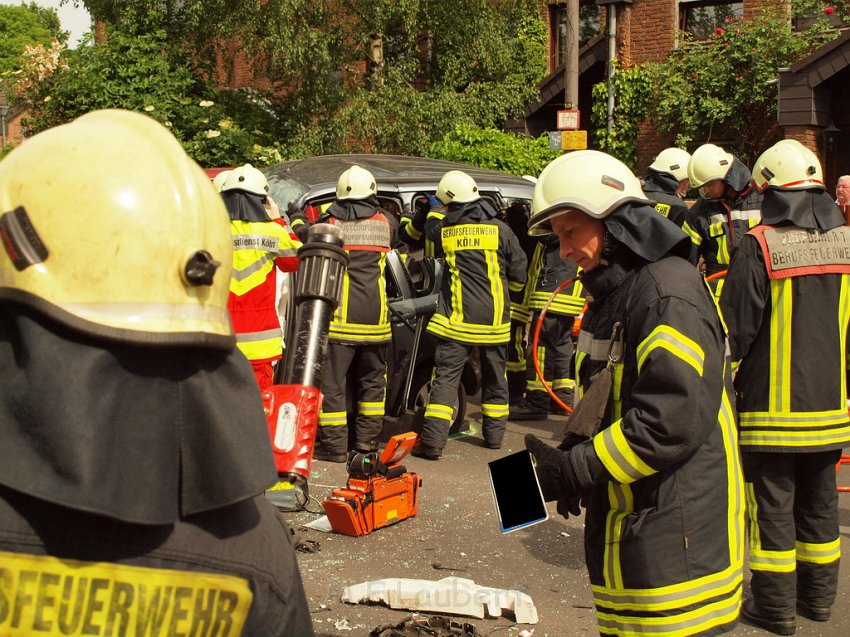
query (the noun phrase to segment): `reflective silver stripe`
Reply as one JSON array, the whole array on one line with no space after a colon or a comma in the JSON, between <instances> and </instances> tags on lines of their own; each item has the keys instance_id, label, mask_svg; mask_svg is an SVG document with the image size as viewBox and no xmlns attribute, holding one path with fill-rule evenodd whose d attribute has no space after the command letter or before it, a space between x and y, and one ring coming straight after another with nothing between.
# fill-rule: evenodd
<instances>
[{"instance_id":1,"label":"reflective silver stripe","mask_svg":"<svg viewBox=\"0 0 850 637\"><path fill-rule=\"evenodd\" d=\"M645 610L657 610L682 607L683 600L693 604L696 597L707 598L715 596L723 592L732 592L743 578L742 566L730 567L719 573L703 577L686 583L652 589L660 592L653 593L646 589L627 589L620 591L611 590L596 586L593 587L593 596L596 603L607 608L617 609L622 608L639 608Z\"/></svg>"},{"instance_id":2,"label":"reflective silver stripe","mask_svg":"<svg viewBox=\"0 0 850 637\"><path fill-rule=\"evenodd\" d=\"M242 343L258 342L282 337L282 331L279 329L272 329L263 331L239 333L236 334L237 342Z\"/></svg>"},{"instance_id":3,"label":"reflective silver stripe","mask_svg":"<svg viewBox=\"0 0 850 637\"><path fill-rule=\"evenodd\" d=\"M234 280L238 281L242 281L248 278L255 273L265 268L268 263L274 260L277 256L270 254L264 254L259 258L244 268L238 269L234 268L231 275Z\"/></svg>"},{"instance_id":4,"label":"reflective silver stripe","mask_svg":"<svg viewBox=\"0 0 850 637\"><path fill-rule=\"evenodd\" d=\"M719 601L682 614L683 619L676 622L678 615L672 615L645 617L633 617L597 612L597 620L600 628L607 634L626 635L637 637L644 635L688 635L700 633L710 628L735 621L739 617L741 592L739 591Z\"/></svg>"},{"instance_id":5,"label":"reflective silver stripe","mask_svg":"<svg viewBox=\"0 0 850 637\"><path fill-rule=\"evenodd\" d=\"M597 361L608 361L608 352L610 340L606 339L594 339L591 333L582 330L578 335L577 350L584 352L589 356L590 360Z\"/></svg>"},{"instance_id":6,"label":"reflective silver stripe","mask_svg":"<svg viewBox=\"0 0 850 637\"><path fill-rule=\"evenodd\" d=\"M761 218L761 213L760 209L748 210L738 210L737 209L729 211L729 218L723 213L714 214L709 217L709 222L712 224L726 222L731 218L732 221L755 219Z\"/></svg>"}]
</instances>

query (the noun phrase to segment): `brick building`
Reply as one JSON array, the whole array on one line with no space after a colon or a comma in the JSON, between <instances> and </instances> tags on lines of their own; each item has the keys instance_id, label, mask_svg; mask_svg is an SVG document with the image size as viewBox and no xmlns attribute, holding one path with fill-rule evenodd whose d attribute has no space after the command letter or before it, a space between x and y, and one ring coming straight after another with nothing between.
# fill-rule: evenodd
<instances>
[{"instance_id":1,"label":"brick building","mask_svg":"<svg viewBox=\"0 0 850 637\"><path fill-rule=\"evenodd\" d=\"M715 26L721 26L726 15L751 16L766 6L776 6L786 0L580 0L579 98L577 106L582 114L582 128L590 128L591 87L607 78L609 60L612 56L624 64L664 60L676 46L679 29L689 31L696 37L708 37ZM822 161L828 186L832 188L839 175L850 173L850 110L845 106L850 98L850 32L845 32L841 37L785 70L778 70L778 123L786 137L797 139L817 153ZM509 123L508 129L535 135L556 129L556 111L564 108L565 85L564 44L566 0L544 0L541 10L550 32L549 75L540 83L540 99L527 105L522 118ZM657 152L670 144L672 139L644 125L638 141L638 172L644 170Z\"/></svg>"}]
</instances>

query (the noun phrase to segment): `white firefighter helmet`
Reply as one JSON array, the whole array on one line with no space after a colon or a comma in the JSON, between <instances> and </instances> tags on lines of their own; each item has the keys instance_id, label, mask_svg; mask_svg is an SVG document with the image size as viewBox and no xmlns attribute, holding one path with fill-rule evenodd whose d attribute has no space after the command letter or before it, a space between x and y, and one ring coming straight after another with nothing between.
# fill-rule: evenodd
<instances>
[{"instance_id":1,"label":"white firefighter helmet","mask_svg":"<svg viewBox=\"0 0 850 637\"><path fill-rule=\"evenodd\" d=\"M780 190L795 190L817 188L824 189L823 175L821 165L816 155L797 140L785 139L776 143L759 156L753 167L752 178L756 188L760 192L767 188L774 188Z\"/></svg>"},{"instance_id":2,"label":"white firefighter helmet","mask_svg":"<svg viewBox=\"0 0 850 637\"><path fill-rule=\"evenodd\" d=\"M688 165L692 156L688 152L682 149L674 147L669 147L661 151L657 156L649 168L659 173L670 174L679 182L688 178Z\"/></svg>"},{"instance_id":3,"label":"white firefighter helmet","mask_svg":"<svg viewBox=\"0 0 850 637\"><path fill-rule=\"evenodd\" d=\"M269 184L264 174L249 163L247 163L230 171L222 185L221 192L225 192L233 190L241 190L252 194L266 196L269 191Z\"/></svg>"},{"instance_id":4,"label":"white firefighter helmet","mask_svg":"<svg viewBox=\"0 0 850 637\"><path fill-rule=\"evenodd\" d=\"M358 165L353 165L342 173L339 178L337 183L336 196L337 200L360 200L365 199L377 193L377 188L376 181L371 172Z\"/></svg>"},{"instance_id":5,"label":"white firefighter helmet","mask_svg":"<svg viewBox=\"0 0 850 637\"><path fill-rule=\"evenodd\" d=\"M734 156L715 144L703 144L694 151L688 164L687 171L691 188L699 188L708 182L724 178L732 164Z\"/></svg>"},{"instance_id":6,"label":"white firefighter helmet","mask_svg":"<svg viewBox=\"0 0 850 637\"><path fill-rule=\"evenodd\" d=\"M204 346L230 349L235 342L227 307L232 258L232 241L226 208L207 177L166 128L144 114L121 110L100 110L38 134L11 152L0 164L0 299L27 305L81 333L135 344Z\"/></svg>"},{"instance_id":7,"label":"white firefighter helmet","mask_svg":"<svg viewBox=\"0 0 850 637\"><path fill-rule=\"evenodd\" d=\"M225 170L220 172L213 178L212 183L215 188L217 192L221 192L223 186L229 175L233 171L229 170Z\"/></svg>"},{"instance_id":8,"label":"white firefighter helmet","mask_svg":"<svg viewBox=\"0 0 850 637\"><path fill-rule=\"evenodd\" d=\"M607 217L617 208L625 203L632 202L651 205L642 190L640 182L626 165L612 156L596 150L583 150L567 153L557 158L547 165L541 173L533 191L529 229L531 236L551 233L550 219L572 210L578 210L589 216L600 219Z\"/></svg>"},{"instance_id":9,"label":"white firefighter helmet","mask_svg":"<svg viewBox=\"0 0 850 637\"><path fill-rule=\"evenodd\" d=\"M477 201L481 198L477 185L474 179L465 172L458 170L452 170L444 174L439 183L436 194L436 198L445 205L452 203L469 203Z\"/></svg>"}]
</instances>

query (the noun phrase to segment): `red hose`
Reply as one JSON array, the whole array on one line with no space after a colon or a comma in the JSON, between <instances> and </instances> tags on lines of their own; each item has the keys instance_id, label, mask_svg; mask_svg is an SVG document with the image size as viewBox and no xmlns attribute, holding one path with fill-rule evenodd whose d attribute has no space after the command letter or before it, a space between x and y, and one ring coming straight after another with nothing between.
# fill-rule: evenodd
<instances>
[{"instance_id":1,"label":"red hose","mask_svg":"<svg viewBox=\"0 0 850 637\"><path fill-rule=\"evenodd\" d=\"M542 370L540 368L538 357L538 348L539 336L543 320L547 312L549 307L557 295L565 289L569 285L573 283L574 279L567 279L554 291L543 307L538 318L537 323L534 330L532 344L532 359L537 376L547 392L553 399L557 405L564 409L569 413L573 411L571 407L567 405L558 397L545 380Z\"/></svg>"}]
</instances>

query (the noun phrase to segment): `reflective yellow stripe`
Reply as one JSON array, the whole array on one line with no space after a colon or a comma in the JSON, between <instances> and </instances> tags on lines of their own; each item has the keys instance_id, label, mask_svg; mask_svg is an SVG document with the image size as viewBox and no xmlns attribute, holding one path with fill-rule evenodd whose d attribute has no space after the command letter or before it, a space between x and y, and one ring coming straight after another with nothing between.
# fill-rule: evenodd
<instances>
[{"instance_id":1,"label":"reflective yellow stripe","mask_svg":"<svg viewBox=\"0 0 850 637\"><path fill-rule=\"evenodd\" d=\"M401 221L401 225L410 238L414 240L419 240L423 233L413 225L411 218L407 217L403 217Z\"/></svg>"},{"instance_id":2,"label":"reflective yellow stripe","mask_svg":"<svg viewBox=\"0 0 850 637\"><path fill-rule=\"evenodd\" d=\"M726 265L730 263L729 242L728 237L725 233L717 237L718 251L716 256L719 264Z\"/></svg>"},{"instance_id":3,"label":"reflective yellow stripe","mask_svg":"<svg viewBox=\"0 0 850 637\"><path fill-rule=\"evenodd\" d=\"M743 564L745 529L745 504L743 470L739 450L737 435L737 429L731 399L724 383L724 387L718 416L718 420L722 433L726 462L727 492L727 529L729 556L729 564ZM724 365L723 378L727 373Z\"/></svg>"},{"instance_id":4,"label":"reflective yellow stripe","mask_svg":"<svg viewBox=\"0 0 850 637\"><path fill-rule=\"evenodd\" d=\"M551 382L551 386L553 390L562 389L575 389L575 381L570 378L565 378L563 379L553 379Z\"/></svg>"},{"instance_id":5,"label":"reflective yellow stripe","mask_svg":"<svg viewBox=\"0 0 850 637\"><path fill-rule=\"evenodd\" d=\"M697 246L701 245L702 241L701 235L694 230L687 221L683 224L682 229L690 238L693 244Z\"/></svg>"},{"instance_id":6,"label":"reflective yellow stripe","mask_svg":"<svg viewBox=\"0 0 850 637\"><path fill-rule=\"evenodd\" d=\"M319 426L325 427L326 426L343 426L347 424L347 415L345 411L337 412L329 412L321 411L319 417Z\"/></svg>"},{"instance_id":7,"label":"reflective yellow stripe","mask_svg":"<svg viewBox=\"0 0 850 637\"><path fill-rule=\"evenodd\" d=\"M749 565L751 570L758 571L790 573L796 571L796 554L795 550L779 551L751 548L749 556Z\"/></svg>"},{"instance_id":8,"label":"reflective yellow stripe","mask_svg":"<svg viewBox=\"0 0 850 637\"><path fill-rule=\"evenodd\" d=\"M270 330L263 332L237 334L237 347L245 356L248 360L255 361L278 357L282 355L283 348L281 330Z\"/></svg>"},{"instance_id":9,"label":"reflective yellow stripe","mask_svg":"<svg viewBox=\"0 0 850 637\"><path fill-rule=\"evenodd\" d=\"M655 350L659 348L667 350L690 366L696 371L698 376L702 377L705 356L702 348L697 343L669 325L659 325L638 345L637 354L638 373L642 370L647 357Z\"/></svg>"},{"instance_id":10,"label":"reflective yellow stripe","mask_svg":"<svg viewBox=\"0 0 850 637\"><path fill-rule=\"evenodd\" d=\"M796 551L797 561L818 564L826 564L838 561L841 554L840 543L840 539L836 538L835 540L823 543L808 543L797 541L795 545Z\"/></svg>"},{"instance_id":11,"label":"reflective yellow stripe","mask_svg":"<svg viewBox=\"0 0 850 637\"><path fill-rule=\"evenodd\" d=\"M623 589L623 581L620 563L620 545L622 528L624 519L634 510L633 495L630 486L613 482L608 482L609 511L606 517L606 530L603 569L603 576L606 588L618 590Z\"/></svg>"},{"instance_id":12,"label":"reflective yellow stripe","mask_svg":"<svg viewBox=\"0 0 850 637\"><path fill-rule=\"evenodd\" d=\"M384 402L367 402L361 401L357 403L358 414L366 416L383 416L385 412Z\"/></svg>"},{"instance_id":13,"label":"reflective yellow stripe","mask_svg":"<svg viewBox=\"0 0 850 637\"><path fill-rule=\"evenodd\" d=\"M499 325L483 325L454 321L436 313L428 324L427 331L439 336L449 339L474 344L496 344L507 343L510 338L510 323L506 322Z\"/></svg>"},{"instance_id":14,"label":"reflective yellow stripe","mask_svg":"<svg viewBox=\"0 0 850 637\"><path fill-rule=\"evenodd\" d=\"M505 417L508 416L509 410L508 404L503 404L481 403L481 412L483 416L495 418Z\"/></svg>"},{"instance_id":15,"label":"reflective yellow stripe","mask_svg":"<svg viewBox=\"0 0 850 637\"><path fill-rule=\"evenodd\" d=\"M746 502L747 503L746 510L748 527L749 545L751 549L756 549L760 548L761 544L760 530L757 521L758 505L755 495L753 483L745 482Z\"/></svg>"},{"instance_id":16,"label":"reflective yellow stripe","mask_svg":"<svg viewBox=\"0 0 850 637\"><path fill-rule=\"evenodd\" d=\"M454 408L453 406L430 403L426 406L425 417L439 419L449 421L453 420L454 414Z\"/></svg>"},{"instance_id":17,"label":"reflective yellow stripe","mask_svg":"<svg viewBox=\"0 0 850 637\"><path fill-rule=\"evenodd\" d=\"M653 474L655 470L645 463L631 448L622 431L622 420L618 420L602 431L593 438L593 446L599 459L615 480L623 484L629 484L635 481Z\"/></svg>"},{"instance_id":18,"label":"reflective yellow stripe","mask_svg":"<svg viewBox=\"0 0 850 637\"><path fill-rule=\"evenodd\" d=\"M585 299L582 297L559 293L550 304L547 312L554 312L572 315L578 315L584 307ZM539 291L535 291L530 295L529 302L529 308L536 310L542 310L545 305L551 298L551 292Z\"/></svg>"},{"instance_id":19,"label":"reflective yellow stripe","mask_svg":"<svg viewBox=\"0 0 850 637\"><path fill-rule=\"evenodd\" d=\"M689 611L661 616L639 616L620 615L601 611L597 611L597 620L600 628L604 633L628 637L684 637L689 635L700 634L712 628L733 622L738 618L742 594L741 585L742 577L739 576L737 583L730 585L731 591L723 591L725 596L721 599ZM686 602L676 602L669 608L673 610L687 606ZM714 589L708 592L711 597L716 596L718 591ZM642 606L639 611L645 611Z\"/></svg>"},{"instance_id":20,"label":"reflective yellow stripe","mask_svg":"<svg viewBox=\"0 0 850 637\"><path fill-rule=\"evenodd\" d=\"M241 635L254 597L247 580L230 575L73 560L0 551L0 635L7 637L35 637L39 635L64 635L74 637L86 635L120 635L203 634L230 637Z\"/></svg>"},{"instance_id":21,"label":"reflective yellow stripe","mask_svg":"<svg viewBox=\"0 0 850 637\"><path fill-rule=\"evenodd\" d=\"M848 325L850 325L850 275L842 275L840 292L839 313L839 337L840 343L839 352L847 352L847 337ZM842 404L846 404L847 397L846 392L847 373L846 366L842 364L840 385L842 396Z\"/></svg>"},{"instance_id":22,"label":"reflective yellow stripe","mask_svg":"<svg viewBox=\"0 0 850 637\"><path fill-rule=\"evenodd\" d=\"M636 589L614 588L597 585L591 586L595 602L607 609L618 610L641 610L656 612L686 607L719 596L733 596L743 580L743 567L741 562L731 565L718 572L676 584L646 589Z\"/></svg>"},{"instance_id":23,"label":"reflective yellow stripe","mask_svg":"<svg viewBox=\"0 0 850 637\"><path fill-rule=\"evenodd\" d=\"M495 326L502 324L505 310L505 294L498 257L498 252L495 250L486 250L484 253L487 266L487 275L489 280L491 296L493 300L493 312L492 325ZM515 284L515 291L521 289L523 284ZM512 284L509 284L510 291Z\"/></svg>"},{"instance_id":24,"label":"reflective yellow stripe","mask_svg":"<svg viewBox=\"0 0 850 637\"><path fill-rule=\"evenodd\" d=\"M575 368L576 372L576 394L575 398L577 402L584 394L584 389L581 377L580 376L580 371L585 358L587 357L587 353L577 349L576 354Z\"/></svg>"},{"instance_id":25,"label":"reflective yellow stripe","mask_svg":"<svg viewBox=\"0 0 850 637\"><path fill-rule=\"evenodd\" d=\"M791 377L792 307L792 277L782 279L772 280L770 284L772 308L770 319L770 375L768 403L768 411L776 413L786 412L790 409Z\"/></svg>"},{"instance_id":26,"label":"reflective yellow stripe","mask_svg":"<svg viewBox=\"0 0 850 637\"><path fill-rule=\"evenodd\" d=\"M621 391L625 365L622 363L618 363L614 365L612 384L612 396L611 400L612 412L612 419L615 421L622 418L622 402Z\"/></svg>"}]
</instances>

